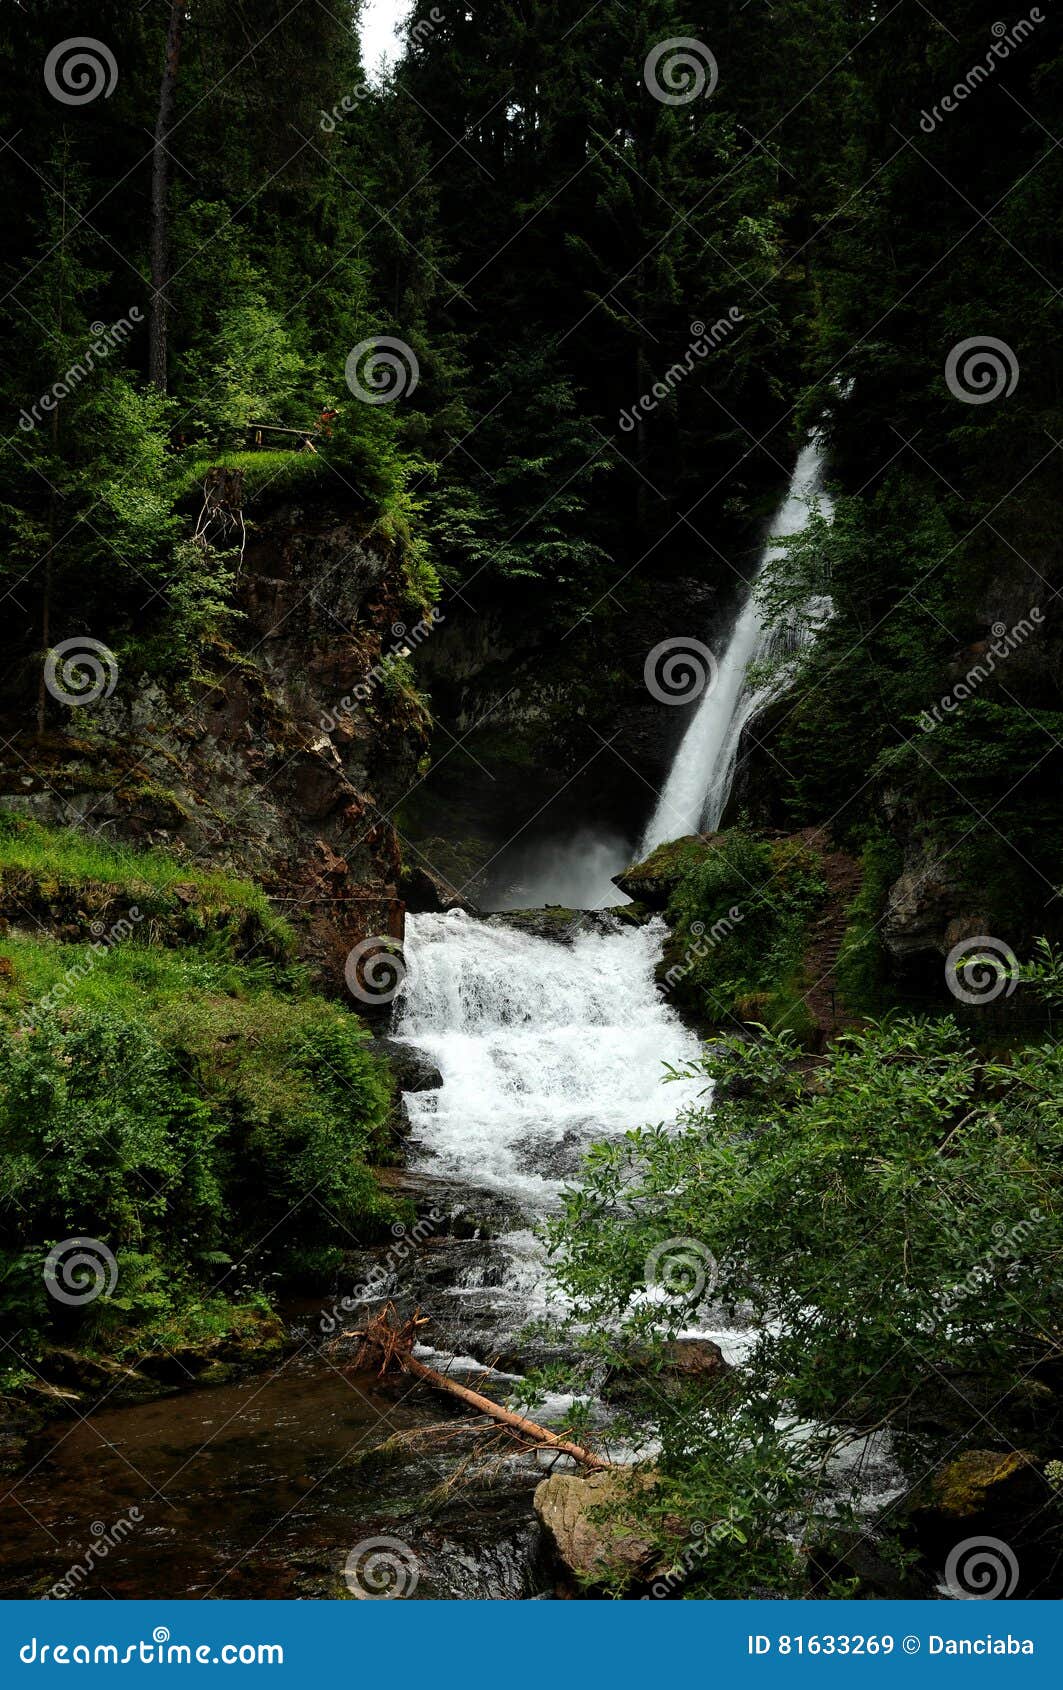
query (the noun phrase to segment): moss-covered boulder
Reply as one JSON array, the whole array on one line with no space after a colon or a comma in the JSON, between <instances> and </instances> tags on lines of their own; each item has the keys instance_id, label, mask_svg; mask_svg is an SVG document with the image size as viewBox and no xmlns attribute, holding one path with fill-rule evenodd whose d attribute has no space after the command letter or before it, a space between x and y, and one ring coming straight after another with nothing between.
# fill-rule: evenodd
<instances>
[{"instance_id":1,"label":"moss-covered boulder","mask_svg":"<svg viewBox=\"0 0 1063 1690\"><path fill-rule=\"evenodd\" d=\"M590 1584L613 1583L625 1586L650 1573L655 1556L655 1546L645 1527L637 1522L635 1504L639 1493L652 1489L658 1481L653 1470L614 1469L587 1475L556 1473L538 1485L534 1499L535 1510L562 1563L577 1579Z\"/></svg>"}]
</instances>

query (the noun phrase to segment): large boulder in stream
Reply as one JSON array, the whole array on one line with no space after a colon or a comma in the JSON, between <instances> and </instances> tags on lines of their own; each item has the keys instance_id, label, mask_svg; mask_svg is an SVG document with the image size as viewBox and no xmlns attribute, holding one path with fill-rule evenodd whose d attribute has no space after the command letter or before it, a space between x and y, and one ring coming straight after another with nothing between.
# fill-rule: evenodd
<instances>
[{"instance_id":1,"label":"large boulder in stream","mask_svg":"<svg viewBox=\"0 0 1063 1690\"><path fill-rule=\"evenodd\" d=\"M635 1518L634 1502L637 1492L651 1490L658 1480L654 1471L619 1468L589 1474L557 1473L539 1483L534 1496L535 1510L563 1565L580 1580L596 1584L608 1581L629 1584L649 1575L656 1557L655 1546Z\"/></svg>"},{"instance_id":2,"label":"large boulder in stream","mask_svg":"<svg viewBox=\"0 0 1063 1690\"><path fill-rule=\"evenodd\" d=\"M611 933L617 931L619 922L623 920L626 906L605 910L584 910L549 904L538 908L509 910L497 912L486 918L490 925L506 927L533 937L569 943L588 933Z\"/></svg>"},{"instance_id":3,"label":"large boulder in stream","mask_svg":"<svg viewBox=\"0 0 1063 1690\"><path fill-rule=\"evenodd\" d=\"M902 1524L902 1535L920 1551L936 1574L938 1586L957 1598L1043 1594L1058 1576L1052 1534L1045 1529L1046 1513L1054 1503L1053 1487L1031 1453L1020 1450L996 1451L975 1448L961 1454L938 1469L911 1497Z\"/></svg>"},{"instance_id":4,"label":"large boulder in stream","mask_svg":"<svg viewBox=\"0 0 1063 1690\"><path fill-rule=\"evenodd\" d=\"M388 1062L398 1091L415 1093L442 1087L443 1079L438 1066L427 1056L410 1043L385 1035L372 1041L371 1050Z\"/></svg>"}]
</instances>

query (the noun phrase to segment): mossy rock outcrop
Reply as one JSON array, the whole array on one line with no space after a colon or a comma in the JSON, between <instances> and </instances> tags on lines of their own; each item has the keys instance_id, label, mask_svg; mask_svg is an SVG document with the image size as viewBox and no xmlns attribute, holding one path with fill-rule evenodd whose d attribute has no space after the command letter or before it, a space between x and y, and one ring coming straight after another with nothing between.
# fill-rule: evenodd
<instances>
[{"instance_id":1,"label":"mossy rock outcrop","mask_svg":"<svg viewBox=\"0 0 1063 1690\"><path fill-rule=\"evenodd\" d=\"M639 1493L654 1489L658 1476L651 1470L616 1469L584 1475L557 1473L539 1483L534 1496L534 1508L562 1563L576 1578L588 1584L615 1583L630 1584L650 1575L658 1553L645 1527L636 1520L634 1504Z\"/></svg>"}]
</instances>

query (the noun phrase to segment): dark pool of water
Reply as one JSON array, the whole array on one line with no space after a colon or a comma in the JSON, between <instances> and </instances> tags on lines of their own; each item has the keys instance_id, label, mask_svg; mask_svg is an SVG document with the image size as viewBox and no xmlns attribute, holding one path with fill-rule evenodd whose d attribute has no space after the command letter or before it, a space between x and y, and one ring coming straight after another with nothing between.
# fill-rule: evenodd
<instances>
[{"instance_id":1,"label":"dark pool of water","mask_svg":"<svg viewBox=\"0 0 1063 1690\"><path fill-rule=\"evenodd\" d=\"M401 1579L405 1597L519 1598L539 1592L537 1533L530 1502L537 1469L526 1459L503 1464L500 1479L444 1492L470 1448L461 1418L405 1380L386 1387L307 1348L282 1366L239 1382L56 1423L29 1472L0 1482L0 1598L43 1596L76 1565L91 1568L67 1593L86 1598L213 1598L334 1597L358 1593L360 1573L344 1577L352 1552L373 1538L387 1538L380 1577ZM422 1433L430 1425L440 1429L390 1462L366 1456L395 1433Z\"/></svg>"}]
</instances>

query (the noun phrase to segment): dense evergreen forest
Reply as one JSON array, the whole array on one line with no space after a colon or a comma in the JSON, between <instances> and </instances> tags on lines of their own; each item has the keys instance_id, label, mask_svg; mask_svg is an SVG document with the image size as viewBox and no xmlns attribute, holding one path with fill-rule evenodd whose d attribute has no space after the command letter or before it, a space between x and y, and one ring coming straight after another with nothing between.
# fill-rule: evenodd
<instances>
[{"instance_id":1,"label":"dense evergreen forest","mask_svg":"<svg viewBox=\"0 0 1063 1690\"><path fill-rule=\"evenodd\" d=\"M359 0L96 0L6 0L0 25L4 206L0 582L7 642L0 691L0 1429L9 1472L40 1458L55 1417L232 1379L296 1350L290 1300L337 1298L384 1255L389 1295L442 1296L430 1274L406 1286L390 1241L437 1212L411 1174L409 1094L439 1083L396 1041L379 969L412 979L425 919L498 908L509 879L548 887L520 942L597 944L548 874L563 852L619 849L617 943L661 932L656 985L701 1054L655 1053L700 1088L675 1127L636 1118L593 1150L539 1227L570 1318L489 1346L526 1414L559 1390L579 1448L654 1440L653 1472L601 1486L591 1559L580 1560L536 1500L570 1589L677 1596L969 1594L952 1552L972 1540L1006 1544L998 1594L1060 1594L1063 1071L1053 1023L1063 1006L1063 657L1060 459L1063 442L1063 32L1052 0L1005 14L987 0L597 0L413 0L399 60L380 72L362 61ZM647 657L680 635L722 658L772 517L811 436L830 491L756 578L762 616L784 629L741 741L722 824L632 862L689 718L648 689ZM689 1349L707 1296L756 1339L741 1365ZM901 1478L875 1520L838 1476L880 1460L883 1436ZM107 1245L87 1270L106 1294L55 1296L63 1245ZM455 1240L520 1230L447 1188ZM39 1594L57 1575L2 1571L0 1590ZM681 1243L665 1296L644 1265Z\"/></svg>"}]
</instances>

